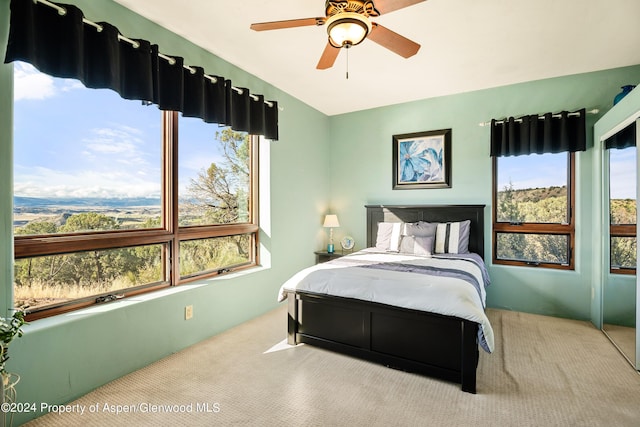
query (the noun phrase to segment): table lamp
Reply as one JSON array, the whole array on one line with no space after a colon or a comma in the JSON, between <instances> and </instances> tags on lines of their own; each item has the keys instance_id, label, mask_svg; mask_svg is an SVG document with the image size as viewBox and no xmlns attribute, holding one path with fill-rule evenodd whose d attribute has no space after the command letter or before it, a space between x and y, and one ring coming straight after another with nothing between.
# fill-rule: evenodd
<instances>
[{"instance_id":1,"label":"table lamp","mask_svg":"<svg viewBox=\"0 0 640 427\"><path fill-rule=\"evenodd\" d=\"M329 242L327 246L327 253L334 253L333 234L333 227L340 227L337 215L333 214L327 214L325 218L323 226L326 228L330 228L329 238Z\"/></svg>"}]
</instances>

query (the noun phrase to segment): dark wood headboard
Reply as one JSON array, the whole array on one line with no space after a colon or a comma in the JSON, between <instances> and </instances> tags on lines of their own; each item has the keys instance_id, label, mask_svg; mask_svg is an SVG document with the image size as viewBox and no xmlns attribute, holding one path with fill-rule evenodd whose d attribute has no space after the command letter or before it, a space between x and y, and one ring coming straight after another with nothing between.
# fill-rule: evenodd
<instances>
[{"instance_id":1,"label":"dark wood headboard","mask_svg":"<svg viewBox=\"0 0 640 427\"><path fill-rule=\"evenodd\" d=\"M367 215L367 247L375 246L379 222L415 222L419 221L434 222L454 222L466 220L471 220L470 230L469 251L477 253L484 258L484 211L485 205L366 205Z\"/></svg>"}]
</instances>

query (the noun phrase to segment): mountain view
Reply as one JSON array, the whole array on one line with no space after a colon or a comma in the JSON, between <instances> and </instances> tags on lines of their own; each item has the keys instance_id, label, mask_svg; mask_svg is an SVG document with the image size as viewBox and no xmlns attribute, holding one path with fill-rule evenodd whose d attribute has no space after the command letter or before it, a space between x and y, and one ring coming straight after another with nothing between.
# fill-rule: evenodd
<instances>
[{"instance_id":1,"label":"mountain view","mask_svg":"<svg viewBox=\"0 0 640 427\"><path fill-rule=\"evenodd\" d=\"M135 224L141 224L151 218L159 218L160 212L161 200L152 198L40 198L15 196L14 201L14 228L18 228L34 222L49 222L62 226L71 215L86 212L93 212L100 213L113 218L124 228L137 228Z\"/></svg>"}]
</instances>

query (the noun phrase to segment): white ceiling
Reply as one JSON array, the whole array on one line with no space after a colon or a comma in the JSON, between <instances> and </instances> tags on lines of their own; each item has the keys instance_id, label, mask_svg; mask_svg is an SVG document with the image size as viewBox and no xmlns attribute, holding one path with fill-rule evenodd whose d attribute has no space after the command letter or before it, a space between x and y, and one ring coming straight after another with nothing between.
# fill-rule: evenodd
<instances>
[{"instance_id":1,"label":"white ceiling","mask_svg":"<svg viewBox=\"0 0 640 427\"><path fill-rule=\"evenodd\" d=\"M349 79L346 79L347 57L344 48L332 69L316 70L316 65L326 44L326 27L304 27L258 32L249 29L250 23L324 16L324 0L114 0L328 115L333 115L410 101L553 77L640 64L640 0L429 0L379 17L372 20L422 45L418 55L405 59L369 40L349 50L348 61Z\"/></svg>"}]
</instances>

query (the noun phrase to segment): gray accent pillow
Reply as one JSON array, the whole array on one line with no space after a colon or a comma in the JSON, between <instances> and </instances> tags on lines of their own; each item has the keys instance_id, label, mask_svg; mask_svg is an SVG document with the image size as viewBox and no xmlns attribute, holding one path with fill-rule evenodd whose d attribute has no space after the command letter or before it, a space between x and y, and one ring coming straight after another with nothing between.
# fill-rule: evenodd
<instances>
[{"instance_id":1,"label":"gray accent pillow","mask_svg":"<svg viewBox=\"0 0 640 427\"><path fill-rule=\"evenodd\" d=\"M434 237L430 236L404 236L401 241L400 248L401 253L425 256L431 256L433 252L434 241Z\"/></svg>"},{"instance_id":2,"label":"gray accent pillow","mask_svg":"<svg viewBox=\"0 0 640 427\"><path fill-rule=\"evenodd\" d=\"M403 234L407 236L432 237L435 238L436 233L437 223L432 223L421 221L417 221L419 222L405 224L405 229Z\"/></svg>"}]
</instances>

